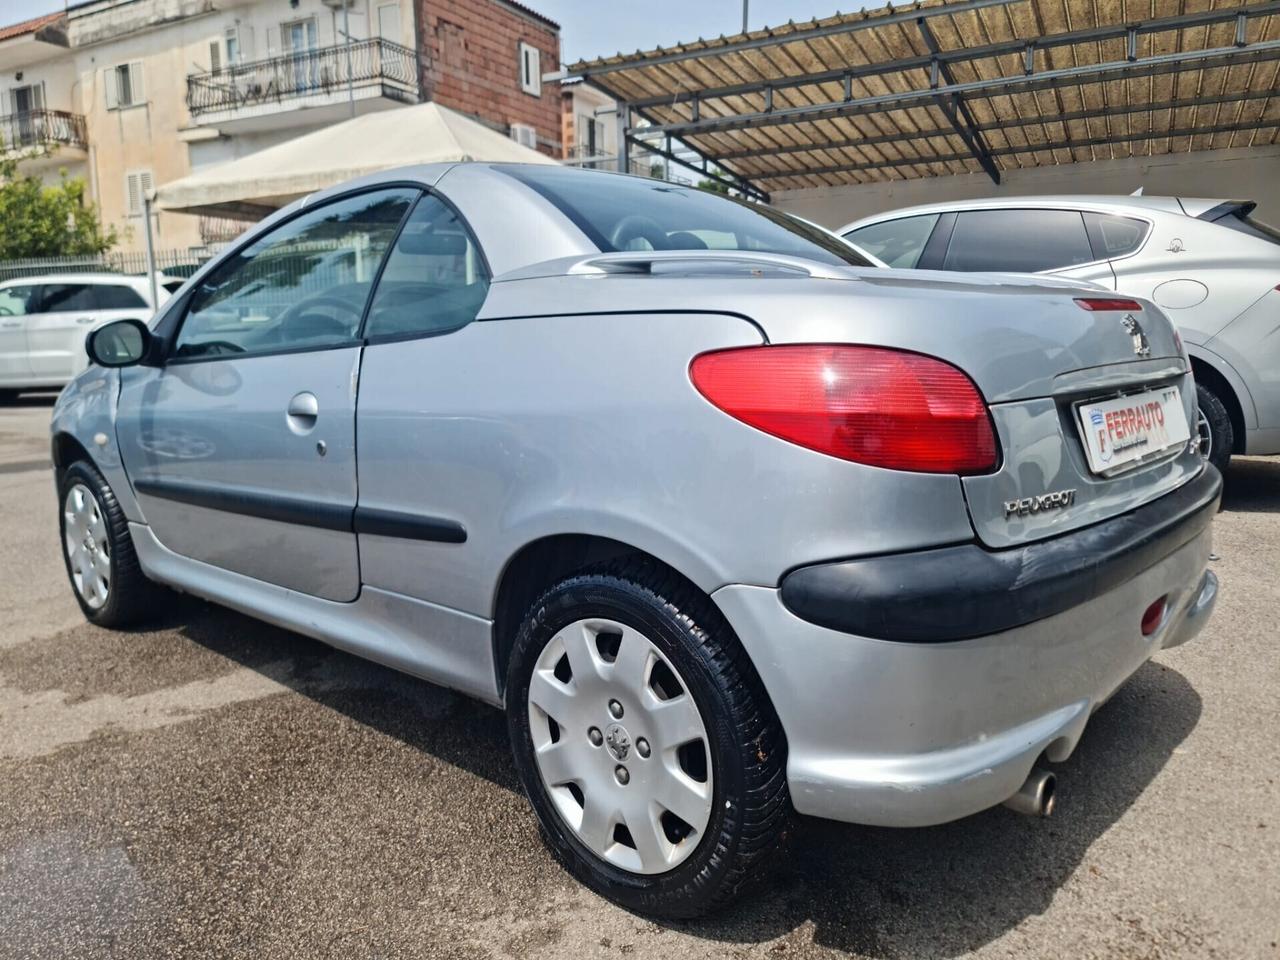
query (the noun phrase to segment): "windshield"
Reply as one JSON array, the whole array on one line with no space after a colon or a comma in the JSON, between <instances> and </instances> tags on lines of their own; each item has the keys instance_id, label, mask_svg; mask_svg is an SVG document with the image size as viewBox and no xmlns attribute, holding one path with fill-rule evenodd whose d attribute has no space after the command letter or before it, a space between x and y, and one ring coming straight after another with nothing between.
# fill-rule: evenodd
<instances>
[{"instance_id":1,"label":"windshield","mask_svg":"<svg viewBox=\"0 0 1280 960\"><path fill-rule=\"evenodd\" d=\"M537 191L576 224L602 252L653 250L724 250L763 252L802 257L833 265L871 266L875 265L836 237L770 207L687 186L646 178L552 166L501 166L496 168Z\"/></svg>"}]
</instances>

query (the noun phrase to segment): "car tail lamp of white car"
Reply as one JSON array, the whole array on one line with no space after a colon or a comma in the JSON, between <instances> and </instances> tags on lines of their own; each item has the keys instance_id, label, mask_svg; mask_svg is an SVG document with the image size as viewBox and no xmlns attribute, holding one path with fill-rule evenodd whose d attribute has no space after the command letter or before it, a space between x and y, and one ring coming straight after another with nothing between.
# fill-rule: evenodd
<instances>
[{"instance_id":1,"label":"car tail lamp of white car","mask_svg":"<svg viewBox=\"0 0 1280 960\"><path fill-rule=\"evenodd\" d=\"M939 359L905 351L858 345L799 344L740 348L700 354L690 365L693 386L716 407L733 417L774 436L833 457L884 468L918 472L968 475L993 471L999 458L988 408L974 383L961 370Z\"/></svg>"},{"instance_id":2,"label":"car tail lamp of white car","mask_svg":"<svg viewBox=\"0 0 1280 960\"><path fill-rule=\"evenodd\" d=\"M1076 298L1075 301L1078 306L1087 311L1123 311L1142 312L1142 306L1138 301L1125 298Z\"/></svg>"}]
</instances>

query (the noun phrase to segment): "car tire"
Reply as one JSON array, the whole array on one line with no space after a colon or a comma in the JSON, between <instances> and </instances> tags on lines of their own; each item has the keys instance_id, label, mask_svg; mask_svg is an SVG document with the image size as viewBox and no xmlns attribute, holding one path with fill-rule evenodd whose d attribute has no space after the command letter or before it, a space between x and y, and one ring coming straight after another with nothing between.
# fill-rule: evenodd
<instances>
[{"instance_id":1,"label":"car tire","mask_svg":"<svg viewBox=\"0 0 1280 960\"><path fill-rule=\"evenodd\" d=\"M1200 433L1202 455L1211 463L1221 471L1225 471L1231 458L1234 445L1234 430L1230 416L1224 403L1215 393L1203 384L1197 384L1198 426Z\"/></svg>"},{"instance_id":2,"label":"car tire","mask_svg":"<svg viewBox=\"0 0 1280 960\"><path fill-rule=\"evenodd\" d=\"M655 563L641 560L580 573L552 587L532 606L519 631L507 671L507 713L516 766L551 851L573 875L600 894L635 912L666 918L689 918L720 908L760 876L787 835L792 812L786 779L786 746L783 731L756 671L721 613L707 597L682 578Z\"/></svg>"},{"instance_id":3,"label":"car tire","mask_svg":"<svg viewBox=\"0 0 1280 960\"><path fill-rule=\"evenodd\" d=\"M72 463L63 471L58 485L59 505L59 523L64 561L73 592L86 618L97 625L112 628L127 627L156 614L165 595L161 588L149 580L142 571L131 538L126 517L108 483L91 463L81 460Z\"/></svg>"}]
</instances>

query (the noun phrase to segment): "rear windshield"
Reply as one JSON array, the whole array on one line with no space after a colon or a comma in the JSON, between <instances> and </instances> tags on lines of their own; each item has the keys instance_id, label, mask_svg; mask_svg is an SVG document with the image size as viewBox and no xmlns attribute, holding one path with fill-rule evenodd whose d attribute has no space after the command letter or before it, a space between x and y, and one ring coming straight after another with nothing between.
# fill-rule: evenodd
<instances>
[{"instance_id":1,"label":"rear windshield","mask_svg":"<svg viewBox=\"0 0 1280 960\"><path fill-rule=\"evenodd\" d=\"M1280 246L1280 231L1248 215L1247 208L1241 207L1213 221L1218 224L1259 239L1275 244Z\"/></svg>"},{"instance_id":2,"label":"rear windshield","mask_svg":"<svg viewBox=\"0 0 1280 960\"><path fill-rule=\"evenodd\" d=\"M764 252L802 257L834 265L874 266L870 261L832 235L767 206L661 180L551 166L508 166L496 168L536 190L578 226L602 252L653 250L726 250Z\"/></svg>"}]
</instances>

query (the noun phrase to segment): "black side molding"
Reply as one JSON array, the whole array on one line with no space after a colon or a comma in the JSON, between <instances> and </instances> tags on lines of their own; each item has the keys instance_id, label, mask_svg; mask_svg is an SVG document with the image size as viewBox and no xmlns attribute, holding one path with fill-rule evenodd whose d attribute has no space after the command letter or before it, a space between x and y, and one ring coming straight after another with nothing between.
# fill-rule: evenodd
<instances>
[{"instance_id":1,"label":"black side molding","mask_svg":"<svg viewBox=\"0 0 1280 960\"><path fill-rule=\"evenodd\" d=\"M972 544L808 566L791 571L781 582L781 600L792 613L814 624L865 637L904 642L947 642L995 634L1061 613L1125 583L1195 538L1209 525L1218 507L1222 486L1221 474L1208 464L1194 480L1148 504L1123 515L1068 534L1016 548L994 551Z\"/></svg>"},{"instance_id":2,"label":"black side molding","mask_svg":"<svg viewBox=\"0 0 1280 960\"><path fill-rule=\"evenodd\" d=\"M208 509L292 524L336 531L456 544L466 542L466 530L461 523L449 519L391 511L367 507L328 503L277 494L270 494L212 484L170 479L140 479L132 483L136 492L149 496Z\"/></svg>"},{"instance_id":3,"label":"black side molding","mask_svg":"<svg viewBox=\"0 0 1280 960\"><path fill-rule=\"evenodd\" d=\"M354 518L355 533L417 540L450 543L464 543L468 539L465 527L458 521L361 506L356 506Z\"/></svg>"},{"instance_id":4,"label":"black side molding","mask_svg":"<svg viewBox=\"0 0 1280 960\"><path fill-rule=\"evenodd\" d=\"M338 531L352 531L352 507L348 505L327 503L212 484L170 479L140 479L133 482L135 491L142 494L198 507L281 522Z\"/></svg>"}]
</instances>

